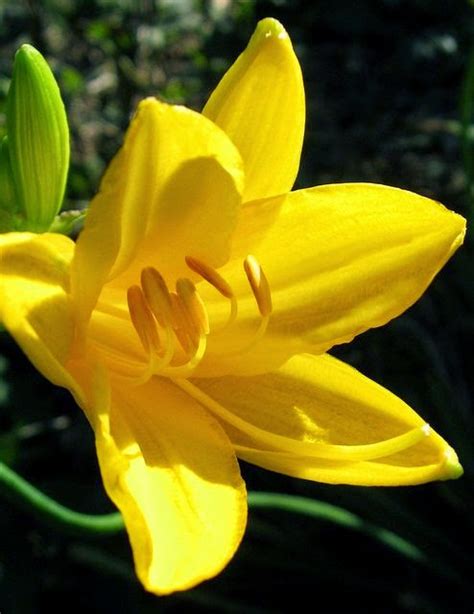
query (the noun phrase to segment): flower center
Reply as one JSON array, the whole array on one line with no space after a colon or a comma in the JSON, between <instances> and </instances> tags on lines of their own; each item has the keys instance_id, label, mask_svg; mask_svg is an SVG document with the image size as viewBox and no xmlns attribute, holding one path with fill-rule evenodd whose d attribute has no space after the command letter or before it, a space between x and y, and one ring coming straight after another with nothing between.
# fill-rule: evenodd
<instances>
[{"instance_id":1,"label":"flower center","mask_svg":"<svg viewBox=\"0 0 474 614\"><path fill-rule=\"evenodd\" d=\"M207 344L207 338L211 331L206 307L194 283L187 277L179 278L176 283L175 291L170 291L162 275L154 267L146 267L141 272L140 285L133 285L128 289L127 298L131 321L147 356L148 364L138 378L139 383L146 381L153 375L161 375L174 378L186 378L191 375L204 356ZM271 292L267 279L257 259L250 254L244 260L243 267L257 306L260 318L259 326L249 343L230 354L239 354L249 351L262 337L265 333L272 310ZM214 268L194 257L186 256L185 261L189 269L215 288L230 303L229 316L224 328L228 327L236 320L238 313L238 305L236 297L230 285Z\"/></svg>"}]
</instances>

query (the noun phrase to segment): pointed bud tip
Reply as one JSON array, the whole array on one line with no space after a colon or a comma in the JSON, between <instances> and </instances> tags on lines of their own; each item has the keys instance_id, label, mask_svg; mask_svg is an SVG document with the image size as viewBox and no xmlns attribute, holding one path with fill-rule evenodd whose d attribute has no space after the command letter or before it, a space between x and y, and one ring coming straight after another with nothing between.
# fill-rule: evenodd
<instances>
[{"instance_id":1,"label":"pointed bud tip","mask_svg":"<svg viewBox=\"0 0 474 614\"><path fill-rule=\"evenodd\" d=\"M31 55L38 56L36 55L41 55L37 49L32 45L28 43L23 43L16 52L16 56Z\"/></svg>"},{"instance_id":2,"label":"pointed bud tip","mask_svg":"<svg viewBox=\"0 0 474 614\"><path fill-rule=\"evenodd\" d=\"M41 64L46 64L45 60L41 53L34 47L26 42L16 51L14 61L14 65L16 69L20 66L24 66L28 67L36 64L39 62Z\"/></svg>"}]
</instances>

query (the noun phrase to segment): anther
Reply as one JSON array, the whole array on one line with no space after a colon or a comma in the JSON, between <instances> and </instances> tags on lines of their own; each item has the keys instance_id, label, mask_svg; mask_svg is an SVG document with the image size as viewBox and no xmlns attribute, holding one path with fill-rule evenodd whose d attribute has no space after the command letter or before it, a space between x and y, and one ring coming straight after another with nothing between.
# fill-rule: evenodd
<instances>
[{"instance_id":1,"label":"anther","mask_svg":"<svg viewBox=\"0 0 474 614\"><path fill-rule=\"evenodd\" d=\"M136 285L132 285L127 292L127 299L131 320L136 331L144 348L147 353L158 351L160 346L159 337L155 321L153 314L148 305L141 288Z\"/></svg>"},{"instance_id":2,"label":"anther","mask_svg":"<svg viewBox=\"0 0 474 614\"><path fill-rule=\"evenodd\" d=\"M210 330L207 312L204 304L196 289L195 285L188 278L179 278L176 283L176 289L178 297L180 298L187 313L199 335L200 336L209 334Z\"/></svg>"},{"instance_id":3,"label":"anther","mask_svg":"<svg viewBox=\"0 0 474 614\"><path fill-rule=\"evenodd\" d=\"M190 338L188 333L190 328L189 319L185 311L185 309L179 296L174 292L170 292L170 295L173 308L174 324L174 332L185 353L188 354L192 352L193 348L193 342Z\"/></svg>"},{"instance_id":4,"label":"anther","mask_svg":"<svg viewBox=\"0 0 474 614\"><path fill-rule=\"evenodd\" d=\"M194 257L186 256L185 261L188 266L191 270L199 275L215 288L220 294L226 298L231 299L234 295L231 287L223 277L212 267Z\"/></svg>"},{"instance_id":5,"label":"anther","mask_svg":"<svg viewBox=\"0 0 474 614\"><path fill-rule=\"evenodd\" d=\"M186 256L185 259L186 263L191 270L201 276L206 281L216 289L219 293L230 301L230 312L226 323L217 330L221 330L231 325L236 320L238 309L237 300L231 287L225 279L212 267L194 257Z\"/></svg>"},{"instance_id":6,"label":"anther","mask_svg":"<svg viewBox=\"0 0 474 614\"><path fill-rule=\"evenodd\" d=\"M255 297L260 314L264 317L269 316L272 311L272 304L270 288L266 277L259 263L255 257L249 254L244 261L244 269L253 293Z\"/></svg>"},{"instance_id":7,"label":"anther","mask_svg":"<svg viewBox=\"0 0 474 614\"><path fill-rule=\"evenodd\" d=\"M175 323L174 328L185 330L188 328L187 319L182 302L179 296L174 292L170 292L170 296L172 304L173 312Z\"/></svg>"},{"instance_id":8,"label":"anther","mask_svg":"<svg viewBox=\"0 0 474 614\"><path fill-rule=\"evenodd\" d=\"M156 373L170 377L188 377L194 370L205 354L209 329L207 311L193 283L188 279L178 279L176 286L177 293L170 293L162 276L152 266L142 270L141 279L141 286L133 285L127 290L127 296L130 318L147 355L147 362L138 374L134 374L132 378L136 385L145 382ZM183 360L182 356L176 354L176 340L180 343L185 355Z\"/></svg>"},{"instance_id":9,"label":"anther","mask_svg":"<svg viewBox=\"0 0 474 614\"><path fill-rule=\"evenodd\" d=\"M165 281L161 274L154 267L147 267L142 270L141 277L141 283L144 295L151 310L161 326L166 327L170 326L173 321L173 309L170 294Z\"/></svg>"}]
</instances>

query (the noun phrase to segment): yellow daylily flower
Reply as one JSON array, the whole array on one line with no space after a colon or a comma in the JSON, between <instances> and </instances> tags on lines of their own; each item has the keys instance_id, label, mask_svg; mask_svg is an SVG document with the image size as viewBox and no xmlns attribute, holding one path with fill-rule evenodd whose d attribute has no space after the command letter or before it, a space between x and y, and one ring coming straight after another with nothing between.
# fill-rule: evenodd
<instances>
[{"instance_id":1,"label":"yellow daylily flower","mask_svg":"<svg viewBox=\"0 0 474 614\"><path fill-rule=\"evenodd\" d=\"M290 192L299 166L304 126L304 93L300 68L287 33L275 19L261 20L246 50L224 76L201 114L151 98L141 102L121 148L106 173L77 243L56 234L11 233L0 236L0 317L38 369L54 383L70 389L95 431L98 456L105 488L122 513L132 545L137 574L147 590L160 594L186 589L218 573L233 556L246 524L246 493L236 457L291 476L324 482L365 485L402 485L458 477L462 471L454 451L403 401L325 351L372 327L381 326L413 304L463 240L465 220L432 200L395 188L370 184L330 185Z\"/></svg>"}]
</instances>

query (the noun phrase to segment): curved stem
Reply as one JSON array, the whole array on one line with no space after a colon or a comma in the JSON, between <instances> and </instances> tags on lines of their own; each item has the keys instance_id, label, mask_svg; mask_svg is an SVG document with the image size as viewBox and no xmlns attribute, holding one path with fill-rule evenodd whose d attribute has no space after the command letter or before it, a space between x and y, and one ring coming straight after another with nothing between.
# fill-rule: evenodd
<instances>
[{"instance_id":1,"label":"curved stem","mask_svg":"<svg viewBox=\"0 0 474 614\"><path fill-rule=\"evenodd\" d=\"M424 553L415 546L391 531L371 525L355 514L343 508L325 502L298 496L266 492L248 492L248 498L249 506L256 508L274 508L323 520L370 535L393 550L412 560L421 561L425 559Z\"/></svg>"},{"instance_id":2,"label":"curved stem","mask_svg":"<svg viewBox=\"0 0 474 614\"><path fill-rule=\"evenodd\" d=\"M439 576L461 584L463 580L454 569L447 565L442 558L428 556L418 547L392 531L368 522L357 515L343 508L324 502L305 497L268 492L248 492L248 499L249 507L256 508L273 508L324 520L356 531L369 536L394 551L408 559L424 566Z\"/></svg>"},{"instance_id":3,"label":"curved stem","mask_svg":"<svg viewBox=\"0 0 474 614\"><path fill-rule=\"evenodd\" d=\"M0 495L6 498L26 511L32 513L49 524L67 533L76 535L81 534L104 536L114 534L123 530L124 526L120 513L113 513L102 515L91 515L76 512L62 505L32 485L3 463L0 462Z\"/></svg>"}]
</instances>

